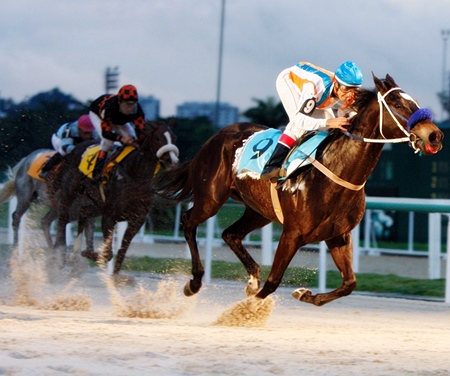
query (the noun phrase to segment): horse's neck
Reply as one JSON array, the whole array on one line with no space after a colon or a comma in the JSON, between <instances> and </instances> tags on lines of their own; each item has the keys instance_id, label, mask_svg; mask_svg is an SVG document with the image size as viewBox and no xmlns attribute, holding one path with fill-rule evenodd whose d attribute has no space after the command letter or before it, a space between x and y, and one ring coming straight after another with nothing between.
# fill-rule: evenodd
<instances>
[{"instance_id":1,"label":"horse's neck","mask_svg":"<svg viewBox=\"0 0 450 376\"><path fill-rule=\"evenodd\" d=\"M343 134L339 134L334 141L330 143L323 153L323 162L330 170L343 179L351 182L355 184L361 184L365 182L373 171L380 158L384 143L371 143L353 139L348 136ZM378 118L365 121L361 120L352 130L352 134L356 135L362 138L381 138L375 124L377 124Z\"/></svg>"},{"instance_id":2,"label":"horse's neck","mask_svg":"<svg viewBox=\"0 0 450 376\"><path fill-rule=\"evenodd\" d=\"M133 151L128 157L123 160L122 167L127 175L134 181L138 183L153 177L153 174L156 167L157 161L155 154L151 148L145 149L140 148Z\"/></svg>"}]
</instances>

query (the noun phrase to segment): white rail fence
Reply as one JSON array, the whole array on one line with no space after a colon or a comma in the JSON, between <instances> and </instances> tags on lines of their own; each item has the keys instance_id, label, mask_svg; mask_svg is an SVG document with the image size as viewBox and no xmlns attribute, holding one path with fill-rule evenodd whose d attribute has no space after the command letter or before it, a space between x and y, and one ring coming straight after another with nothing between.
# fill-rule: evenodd
<instances>
[{"instance_id":1,"label":"white rail fence","mask_svg":"<svg viewBox=\"0 0 450 376\"><path fill-rule=\"evenodd\" d=\"M359 272L360 254L378 255L382 253L415 256L428 256L428 273L429 279L436 279L441 278L441 259L447 259L445 277L446 281L445 294L445 303L450 304L450 258L446 256L450 251L450 200L432 199L366 197L366 212L364 221L362 246L359 241L354 241L353 263L355 272ZM408 212L408 241L407 250L378 248L374 234L374 225L371 214L375 211L383 212L383 210ZM224 244L220 237L221 229L218 228L216 217L212 217L206 222L205 237L198 240L200 244L205 247L205 283L209 283L211 276L212 249ZM261 265L271 265L273 258L273 253L277 246L277 242L273 240L274 229L272 223L261 229L261 241L250 241L248 236L245 243L261 247ZM179 204L176 208L173 231L172 235L166 236L145 234L143 226L140 232L134 239L133 243L152 243L156 241L170 241L177 242L184 241L184 237L179 233L181 208ZM414 251L414 213L428 213L428 251ZM317 248L319 252L319 291L324 292L326 288L326 257L327 251L324 241L319 244L308 245L308 248ZM16 201L15 197L9 201L9 223L7 229L0 229L0 231L8 231L7 244L13 244L13 235L11 223L11 214L15 209ZM126 223L121 223L117 226L114 244L119 244L126 228ZM443 247L441 242L443 229L447 231L446 236L446 254L441 251ZM360 239L361 227L357 226L353 231L353 239ZM70 227L67 232L69 243L74 241ZM112 271L112 263L108 263L108 269ZM447 228L442 224L447 223ZM185 257L189 257L188 251ZM447 220L443 221L444 216Z\"/></svg>"}]
</instances>

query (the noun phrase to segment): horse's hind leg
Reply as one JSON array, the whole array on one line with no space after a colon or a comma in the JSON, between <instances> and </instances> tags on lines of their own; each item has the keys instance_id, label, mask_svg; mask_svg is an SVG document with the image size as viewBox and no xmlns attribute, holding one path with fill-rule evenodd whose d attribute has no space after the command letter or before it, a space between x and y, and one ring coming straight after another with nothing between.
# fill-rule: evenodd
<instances>
[{"instance_id":1,"label":"horse's hind leg","mask_svg":"<svg viewBox=\"0 0 450 376\"><path fill-rule=\"evenodd\" d=\"M193 279L186 284L184 290L184 294L187 296L191 296L197 293L200 289L202 285L202 278L204 274L204 269L201 261L196 238L197 228L199 224L204 222L209 218L215 215L229 196L224 198L222 202L216 202L212 199L209 200L207 194L197 195L197 197L202 197L202 201L194 202L194 206L186 212L182 214L181 221L184 228L184 235L190 250L192 262L192 271Z\"/></svg>"},{"instance_id":2,"label":"horse's hind leg","mask_svg":"<svg viewBox=\"0 0 450 376\"><path fill-rule=\"evenodd\" d=\"M222 237L226 243L239 259L246 269L250 277L246 287L246 292L247 296L255 295L258 292L260 284L260 266L255 261L244 246L243 247L242 241L248 233L254 230L263 227L271 221L264 217L247 206L242 217L235 222L223 231Z\"/></svg>"},{"instance_id":3,"label":"horse's hind leg","mask_svg":"<svg viewBox=\"0 0 450 376\"><path fill-rule=\"evenodd\" d=\"M57 210L52 208L44 215L44 216L41 221L41 224L47 244L50 249L53 249L53 243L50 232L50 228L53 221L57 219L58 215Z\"/></svg>"},{"instance_id":4,"label":"horse's hind leg","mask_svg":"<svg viewBox=\"0 0 450 376\"><path fill-rule=\"evenodd\" d=\"M343 282L340 287L332 291L325 293L314 295L309 290L299 289L295 291L292 295L299 300L305 302L320 306L330 302L341 297L349 295L356 288L356 277L353 271L352 262L352 238L350 232L339 237L326 241L327 245L330 250L333 259L343 278Z\"/></svg>"},{"instance_id":5,"label":"horse's hind leg","mask_svg":"<svg viewBox=\"0 0 450 376\"><path fill-rule=\"evenodd\" d=\"M189 209L189 210L182 214L181 219L184 229L184 235L188 245L191 254L192 270L193 279L188 282L185 286L184 291L185 296L191 296L195 294L200 290L202 283L202 278L204 274L204 269L201 261L197 243L196 238L197 227L202 222L195 222L191 221L193 208Z\"/></svg>"},{"instance_id":6,"label":"horse's hind leg","mask_svg":"<svg viewBox=\"0 0 450 376\"><path fill-rule=\"evenodd\" d=\"M14 246L18 246L19 236L19 232L21 220L22 217L29 208L31 204L35 199L30 197L29 201L26 199L22 201L18 201L16 209L13 213L12 215L12 219L13 235L14 233L13 240Z\"/></svg>"}]
</instances>

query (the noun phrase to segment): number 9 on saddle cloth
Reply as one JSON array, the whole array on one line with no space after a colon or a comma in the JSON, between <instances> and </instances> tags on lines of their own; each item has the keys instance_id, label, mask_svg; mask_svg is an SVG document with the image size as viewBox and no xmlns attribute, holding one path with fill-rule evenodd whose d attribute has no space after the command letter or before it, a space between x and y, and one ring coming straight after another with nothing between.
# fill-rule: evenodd
<instances>
[{"instance_id":1,"label":"number 9 on saddle cloth","mask_svg":"<svg viewBox=\"0 0 450 376\"><path fill-rule=\"evenodd\" d=\"M272 128L256 133L246 141L242 148L238 149L236 153L234 165L237 166L237 178L243 178L248 176L258 180L265 165L270 158L282 133L281 131ZM308 156L315 157L316 150L320 144L329 134L328 132L318 132L294 148L289 154L283 165L287 172L286 176L279 177L279 180L284 180L290 176L296 169L312 164L308 159Z\"/></svg>"}]
</instances>

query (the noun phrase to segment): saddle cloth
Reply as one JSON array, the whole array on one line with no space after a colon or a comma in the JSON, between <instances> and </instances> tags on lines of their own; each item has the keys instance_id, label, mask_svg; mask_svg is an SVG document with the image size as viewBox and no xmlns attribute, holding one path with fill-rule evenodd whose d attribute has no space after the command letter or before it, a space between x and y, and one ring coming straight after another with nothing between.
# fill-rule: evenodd
<instances>
[{"instance_id":1,"label":"saddle cloth","mask_svg":"<svg viewBox=\"0 0 450 376\"><path fill-rule=\"evenodd\" d=\"M45 163L57 152L54 151L49 151L51 152L47 152L39 153L35 158L31 164L27 172L27 174L33 178L37 179L41 181L45 181L39 175L40 172Z\"/></svg>"},{"instance_id":2,"label":"saddle cloth","mask_svg":"<svg viewBox=\"0 0 450 376\"><path fill-rule=\"evenodd\" d=\"M86 149L82 156L79 166L79 170L84 173L87 177L92 178L95 166L100 145L92 145ZM118 150L118 152L113 152L108 158L103 171L107 175L115 165L119 163L129 154L136 148L130 145L128 145Z\"/></svg>"},{"instance_id":3,"label":"saddle cloth","mask_svg":"<svg viewBox=\"0 0 450 376\"><path fill-rule=\"evenodd\" d=\"M238 178L242 178L248 176L255 178L259 177L265 165L271 156L281 135L281 131L272 128L256 133L250 137L242 148L238 152L236 156L236 160L238 168L237 173ZM283 181L290 176L296 169L311 164L307 158L309 156L315 157L316 151L321 142L328 136L329 132L318 132L299 145L294 147L283 164L287 171L287 176L278 178Z\"/></svg>"},{"instance_id":4,"label":"saddle cloth","mask_svg":"<svg viewBox=\"0 0 450 376\"><path fill-rule=\"evenodd\" d=\"M87 177L92 178L93 176L93 171L95 167L98 152L100 148L100 145L92 145L86 149L83 155L79 165L79 170L84 173ZM126 145L128 146L114 150L108 158L104 168L103 173L108 177L111 170L115 165L119 163L135 149L135 147L130 145ZM155 175L159 172L160 168L160 164L158 162L154 174Z\"/></svg>"}]
</instances>

